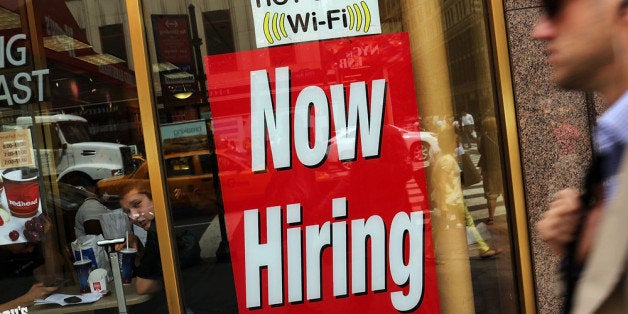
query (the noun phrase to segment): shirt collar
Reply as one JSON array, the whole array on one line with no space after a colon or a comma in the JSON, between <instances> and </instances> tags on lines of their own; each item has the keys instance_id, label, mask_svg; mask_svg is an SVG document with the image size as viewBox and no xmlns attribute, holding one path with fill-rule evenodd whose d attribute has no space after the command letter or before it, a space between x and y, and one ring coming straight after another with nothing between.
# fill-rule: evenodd
<instances>
[{"instance_id":1,"label":"shirt collar","mask_svg":"<svg viewBox=\"0 0 628 314\"><path fill-rule=\"evenodd\" d=\"M597 120L597 125L595 133L595 143L599 152L609 152L615 144L621 143L624 144L628 143L628 132L625 131L625 124L628 119L628 89L612 106L607 109L603 115Z\"/></svg>"}]
</instances>

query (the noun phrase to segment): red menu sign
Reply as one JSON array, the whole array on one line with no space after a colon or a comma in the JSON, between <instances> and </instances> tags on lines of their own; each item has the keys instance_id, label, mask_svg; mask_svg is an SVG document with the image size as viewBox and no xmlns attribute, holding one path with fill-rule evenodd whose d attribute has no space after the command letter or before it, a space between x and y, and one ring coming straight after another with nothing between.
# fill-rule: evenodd
<instances>
[{"instance_id":1,"label":"red menu sign","mask_svg":"<svg viewBox=\"0 0 628 314\"><path fill-rule=\"evenodd\" d=\"M429 212L423 162L412 154L421 143L408 37L404 33L318 42L206 57L205 61L228 237L240 312L281 312L296 311L340 313L354 312L381 313L416 311L426 313L439 312L439 308Z\"/></svg>"},{"instance_id":2,"label":"red menu sign","mask_svg":"<svg viewBox=\"0 0 628 314\"><path fill-rule=\"evenodd\" d=\"M192 55L188 19L188 15L151 15L152 19L158 62L169 62L177 66L184 71L192 71Z\"/></svg>"}]
</instances>

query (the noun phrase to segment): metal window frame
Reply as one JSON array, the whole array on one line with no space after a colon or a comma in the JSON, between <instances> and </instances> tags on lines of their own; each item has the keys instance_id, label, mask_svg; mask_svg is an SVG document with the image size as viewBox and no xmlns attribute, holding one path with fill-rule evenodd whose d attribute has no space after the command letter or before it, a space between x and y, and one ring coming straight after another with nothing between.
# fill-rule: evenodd
<instances>
[{"instance_id":1,"label":"metal window frame","mask_svg":"<svg viewBox=\"0 0 628 314\"><path fill-rule=\"evenodd\" d=\"M180 273L176 256L176 246L174 239L173 225L166 209L168 205L166 191L165 171L162 162L153 161L161 161L163 156L159 139L159 121L153 96L153 89L150 63L147 44L142 5L140 0L126 0L126 4L135 74L141 120L152 195L155 211L155 216L166 297L168 304L169 313L185 313L181 296Z\"/></svg>"},{"instance_id":2,"label":"metal window frame","mask_svg":"<svg viewBox=\"0 0 628 314\"><path fill-rule=\"evenodd\" d=\"M487 0L488 8L490 34L493 51L493 62L496 81L497 95L501 109L503 128L502 132L506 165L507 185L510 198L508 199L509 207L513 209L510 219L513 229L513 236L515 272L519 291L520 309L522 313L536 313L536 302L533 270L529 232L529 221L525 199L525 195L519 139L515 107L514 90L512 80L505 15L503 0Z\"/></svg>"}]
</instances>

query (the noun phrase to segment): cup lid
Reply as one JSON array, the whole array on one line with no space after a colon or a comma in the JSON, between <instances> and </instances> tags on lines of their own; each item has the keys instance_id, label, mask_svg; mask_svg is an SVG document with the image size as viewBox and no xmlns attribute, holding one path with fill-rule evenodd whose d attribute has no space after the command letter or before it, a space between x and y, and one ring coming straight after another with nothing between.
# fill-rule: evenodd
<instances>
[{"instance_id":1,"label":"cup lid","mask_svg":"<svg viewBox=\"0 0 628 314\"><path fill-rule=\"evenodd\" d=\"M84 260L78 260L73 263L76 265L80 265L90 263L91 265L91 260L87 258L82 259Z\"/></svg>"}]
</instances>

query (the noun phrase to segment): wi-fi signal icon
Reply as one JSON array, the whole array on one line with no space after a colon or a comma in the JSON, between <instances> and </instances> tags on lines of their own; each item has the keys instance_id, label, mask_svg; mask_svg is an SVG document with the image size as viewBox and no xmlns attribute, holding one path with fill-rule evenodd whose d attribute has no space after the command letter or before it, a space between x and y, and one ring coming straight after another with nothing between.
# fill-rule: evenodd
<instances>
[{"instance_id":1,"label":"wi-fi signal icon","mask_svg":"<svg viewBox=\"0 0 628 314\"><path fill-rule=\"evenodd\" d=\"M348 20L345 26L350 30L354 30L358 32L362 30L365 34L369 32L372 21L371 12L369 6L365 1L360 1L362 2L347 5L343 10L343 14L348 14ZM266 12L263 21L263 29L266 40L270 45L280 41L284 38L288 38L288 33L286 29L286 13L276 13Z\"/></svg>"},{"instance_id":2,"label":"wi-fi signal icon","mask_svg":"<svg viewBox=\"0 0 628 314\"><path fill-rule=\"evenodd\" d=\"M274 44L275 40L279 41L283 38L287 38L288 34L285 27L285 23L286 17L285 13L280 14L278 13L271 14L270 12L266 12L263 23L263 27L265 36L269 44Z\"/></svg>"},{"instance_id":3,"label":"wi-fi signal icon","mask_svg":"<svg viewBox=\"0 0 628 314\"><path fill-rule=\"evenodd\" d=\"M347 5L346 10L349 15L349 23L348 28L353 31L355 26L355 31L360 31L361 28L363 28L364 33L368 33L371 25L371 13L369 8L365 1L361 1L359 5L356 3L352 5Z\"/></svg>"}]
</instances>

